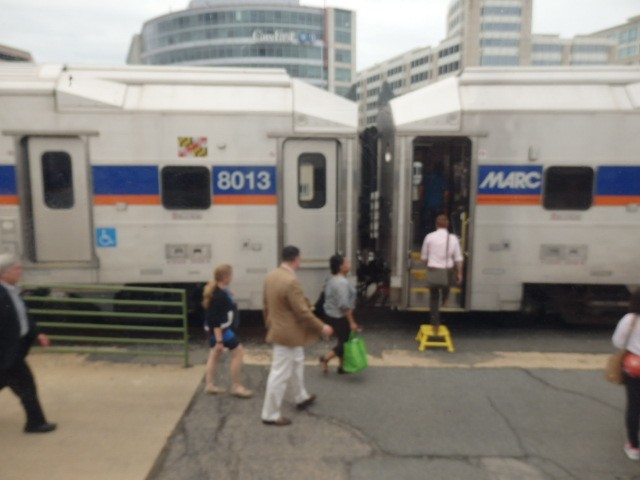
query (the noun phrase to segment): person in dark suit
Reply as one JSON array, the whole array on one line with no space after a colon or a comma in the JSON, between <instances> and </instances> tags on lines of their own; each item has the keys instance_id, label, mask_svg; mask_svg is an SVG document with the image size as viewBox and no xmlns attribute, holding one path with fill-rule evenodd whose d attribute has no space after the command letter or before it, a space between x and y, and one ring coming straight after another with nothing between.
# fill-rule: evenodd
<instances>
[{"instance_id":1,"label":"person in dark suit","mask_svg":"<svg viewBox=\"0 0 640 480\"><path fill-rule=\"evenodd\" d=\"M25 304L20 297L17 284L22 274L22 266L11 254L0 254L0 390L7 386L19 397L26 412L27 420L24 430L27 433L45 433L56 429L56 424L47 422L38 398L35 382L31 371L25 359L32 343L37 339L41 346L46 347L50 345L50 341L44 333L40 333L34 321L28 317Z\"/></svg>"}]
</instances>

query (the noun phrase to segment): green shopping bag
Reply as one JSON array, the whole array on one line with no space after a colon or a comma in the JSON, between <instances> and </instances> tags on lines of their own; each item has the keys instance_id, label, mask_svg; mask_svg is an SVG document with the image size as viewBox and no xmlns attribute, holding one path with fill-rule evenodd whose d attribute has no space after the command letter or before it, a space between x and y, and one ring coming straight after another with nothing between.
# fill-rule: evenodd
<instances>
[{"instance_id":1,"label":"green shopping bag","mask_svg":"<svg viewBox=\"0 0 640 480\"><path fill-rule=\"evenodd\" d=\"M343 369L347 372L352 373L358 372L367 368L368 364L367 352L365 343L362 337L355 332L351 332L349 339L344 345Z\"/></svg>"}]
</instances>

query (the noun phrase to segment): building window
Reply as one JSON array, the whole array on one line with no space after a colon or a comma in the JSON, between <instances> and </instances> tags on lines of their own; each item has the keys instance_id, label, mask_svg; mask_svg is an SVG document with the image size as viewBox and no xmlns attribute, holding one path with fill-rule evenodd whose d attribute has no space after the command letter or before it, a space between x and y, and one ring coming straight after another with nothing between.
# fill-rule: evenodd
<instances>
[{"instance_id":1,"label":"building window","mask_svg":"<svg viewBox=\"0 0 640 480\"><path fill-rule=\"evenodd\" d=\"M350 29L352 20L351 17L351 12L342 10L337 10L336 8L335 13L335 27L345 29Z\"/></svg>"},{"instance_id":2,"label":"building window","mask_svg":"<svg viewBox=\"0 0 640 480\"><path fill-rule=\"evenodd\" d=\"M337 86L339 87L335 87L335 92L336 94L347 98L351 91L351 88L349 87L341 87Z\"/></svg>"},{"instance_id":3,"label":"building window","mask_svg":"<svg viewBox=\"0 0 640 480\"><path fill-rule=\"evenodd\" d=\"M537 44L537 43L532 45L532 51L538 53L561 53L563 49L562 45L554 44Z\"/></svg>"},{"instance_id":4,"label":"building window","mask_svg":"<svg viewBox=\"0 0 640 480\"><path fill-rule=\"evenodd\" d=\"M638 54L638 46L636 45L631 45L631 46L619 48L618 51L618 58L626 58L632 56L634 56Z\"/></svg>"},{"instance_id":5,"label":"building window","mask_svg":"<svg viewBox=\"0 0 640 480\"><path fill-rule=\"evenodd\" d=\"M430 73L431 72L421 72L421 73L413 75L412 75L410 80L412 84L427 80L429 79Z\"/></svg>"},{"instance_id":6,"label":"building window","mask_svg":"<svg viewBox=\"0 0 640 480\"><path fill-rule=\"evenodd\" d=\"M441 58L451 55L460 51L460 45L453 45L455 46L448 47L439 51L438 55L440 59Z\"/></svg>"},{"instance_id":7,"label":"building window","mask_svg":"<svg viewBox=\"0 0 640 480\"><path fill-rule=\"evenodd\" d=\"M340 68L336 68L335 71L335 78L337 81L341 81L350 82L351 80L351 71L350 69Z\"/></svg>"},{"instance_id":8,"label":"building window","mask_svg":"<svg viewBox=\"0 0 640 480\"><path fill-rule=\"evenodd\" d=\"M552 210L586 210L591 207L593 199L594 172L592 168L588 167L548 167L545 172L543 205L545 209Z\"/></svg>"},{"instance_id":9,"label":"building window","mask_svg":"<svg viewBox=\"0 0 640 480\"><path fill-rule=\"evenodd\" d=\"M301 208L310 209L318 209L323 207L326 203L326 159L322 154L314 153L304 153L298 157L298 202Z\"/></svg>"},{"instance_id":10,"label":"building window","mask_svg":"<svg viewBox=\"0 0 640 480\"><path fill-rule=\"evenodd\" d=\"M335 33L335 41L336 43L347 44L351 44L351 32L349 31L336 30Z\"/></svg>"},{"instance_id":11,"label":"building window","mask_svg":"<svg viewBox=\"0 0 640 480\"><path fill-rule=\"evenodd\" d=\"M573 45L571 49L571 53L608 53L610 49L610 46L600 45Z\"/></svg>"},{"instance_id":12,"label":"building window","mask_svg":"<svg viewBox=\"0 0 640 480\"><path fill-rule=\"evenodd\" d=\"M41 161L43 181L44 199L46 206L52 209L71 209L74 205L74 198L73 181L71 157L67 152L46 152L42 154Z\"/></svg>"},{"instance_id":13,"label":"building window","mask_svg":"<svg viewBox=\"0 0 640 480\"><path fill-rule=\"evenodd\" d=\"M562 65L562 61L558 59L559 60L541 60L533 59L532 61L532 65L537 66L553 66Z\"/></svg>"},{"instance_id":14,"label":"building window","mask_svg":"<svg viewBox=\"0 0 640 480\"><path fill-rule=\"evenodd\" d=\"M351 63L352 59L352 52L349 50L340 49L336 49L335 54L335 60L336 62L345 63Z\"/></svg>"},{"instance_id":15,"label":"building window","mask_svg":"<svg viewBox=\"0 0 640 480\"><path fill-rule=\"evenodd\" d=\"M487 56L481 56L480 61L480 65L485 66L515 66L519 65L519 56L510 56L490 55Z\"/></svg>"},{"instance_id":16,"label":"building window","mask_svg":"<svg viewBox=\"0 0 640 480\"><path fill-rule=\"evenodd\" d=\"M403 70L403 66L401 65L399 66L398 66L388 70L387 72L387 76L391 76L402 72Z\"/></svg>"},{"instance_id":17,"label":"building window","mask_svg":"<svg viewBox=\"0 0 640 480\"><path fill-rule=\"evenodd\" d=\"M459 63L458 61L438 67L438 74L441 75L453 72L459 70Z\"/></svg>"},{"instance_id":18,"label":"building window","mask_svg":"<svg viewBox=\"0 0 640 480\"><path fill-rule=\"evenodd\" d=\"M520 42L518 39L502 38L484 38L480 40L481 46L486 47L520 47ZM536 44L533 47L535 52Z\"/></svg>"},{"instance_id":19,"label":"building window","mask_svg":"<svg viewBox=\"0 0 640 480\"><path fill-rule=\"evenodd\" d=\"M521 23L498 23L488 22L486 23L482 23L481 27L481 31L491 31L512 32L517 32L521 31Z\"/></svg>"},{"instance_id":20,"label":"building window","mask_svg":"<svg viewBox=\"0 0 640 480\"><path fill-rule=\"evenodd\" d=\"M162 204L167 209L209 209L211 202L211 191L212 179L209 171L206 167L196 166L176 167L172 166L163 168L161 174L162 196Z\"/></svg>"},{"instance_id":21,"label":"building window","mask_svg":"<svg viewBox=\"0 0 640 480\"><path fill-rule=\"evenodd\" d=\"M415 60L414 59L411 63L411 68L413 68L430 62L431 61L431 57L432 56L428 55Z\"/></svg>"},{"instance_id":22,"label":"building window","mask_svg":"<svg viewBox=\"0 0 640 480\"><path fill-rule=\"evenodd\" d=\"M485 16L485 15L508 16L522 16L522 9L519 7L503 7L493 6L491 7L483 7L481 10L481 15Z\"/></svg>"}]
</instances>

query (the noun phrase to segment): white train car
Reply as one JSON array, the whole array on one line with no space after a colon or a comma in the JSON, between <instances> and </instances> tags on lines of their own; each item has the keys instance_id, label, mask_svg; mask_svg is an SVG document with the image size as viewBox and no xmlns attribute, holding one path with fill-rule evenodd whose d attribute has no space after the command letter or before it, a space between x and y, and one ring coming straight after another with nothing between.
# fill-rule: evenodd
<instances>
[{"instance_id":1,"label":"white train car","mask_svg":"<svg viewBox=\"0 0 640 480\"><path fill-rule=\"evenodd\" d=\"M266 272L277 265L282 245L293 244L301 248L304 260L299 274L311 295L318 291L328 268L328 257L337 251L355 254L354 212L357 135L357 111L355 103L290 78L281 70L134 67L101 68L4 64L0 68L0 251L15 252L26 264L26 281L41 283L89 283L171 285L198 285L208 279L215 264L230 263L235 269L234 289L241 309L261 309L262 285Z\"/></svg>"},{"instance_id":2,"label":"white train car","mask_svg":"<svg viewBox=\"0 0 640 480\"><path fill-rule=\"evenodd\" d=\"M371 185L372 209L369 232L362 242L377 255L377 264L387 266L390 305L404 309L424 309L429 303L424 268L416 257L429 224L427 210L435 207L420 191L427 188L425 178L440 173L445 179L446 192L439 209L451 215L454 233L460 235L465 255L465 281L448 306L452 309L506 311L546 309L564 312L577 321L581 315L598 314L611 308L624 308L629 289L640 283L640 67L604 67L600 68L530 68L508 69L476 68L392 100L380 116L378 127L365 151L377 152L377 166L372 177L363 179L363 185Z\"/></svg>"}]
</instances>

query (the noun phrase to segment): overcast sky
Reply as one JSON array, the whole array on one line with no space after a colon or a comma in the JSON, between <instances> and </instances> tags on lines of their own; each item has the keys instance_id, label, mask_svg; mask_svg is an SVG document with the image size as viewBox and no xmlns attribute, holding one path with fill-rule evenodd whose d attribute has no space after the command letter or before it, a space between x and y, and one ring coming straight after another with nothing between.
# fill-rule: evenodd
<instances>
[{"instance_id":1,"label":"overcast sky","mask_svg":"<svg viewBox=\"0 0 640 480\"><path fill-rule=\"evenodd\" d=\"M125 64L132 35L140 32L143 23L151 18L187 8L189 0L2 0L0 12L0 43L31 52L37 63ZM357 68L361 69L418 46L436 46L445 36L446 7L450 0L326 0L326 5L357 10ZM629 17L640 15L640 0L534 0L533 32L537 34L559 34L564 37L586 34L625 22ZM324 6L325 0L302 0L301 5Z\"/></svg>"}]
</instances>

